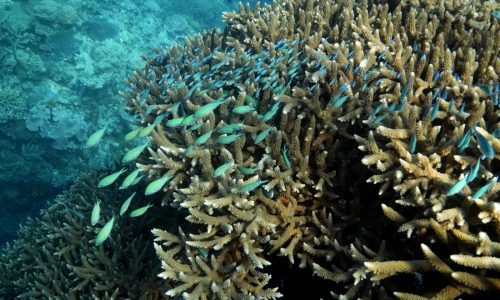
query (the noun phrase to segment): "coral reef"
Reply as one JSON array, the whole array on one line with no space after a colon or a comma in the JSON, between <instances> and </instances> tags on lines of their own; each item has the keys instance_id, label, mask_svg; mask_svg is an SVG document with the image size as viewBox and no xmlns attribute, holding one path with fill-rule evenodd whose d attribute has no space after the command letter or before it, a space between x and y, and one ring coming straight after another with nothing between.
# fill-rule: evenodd
<instances>
[{"instance_id":1,"label":"coral reef","mask_svg":"<svg viewBox=\"0 0 500 300\"><path fill-rule=\"evenodd\" d=\"M497 176L499 172L499 65L500 35L498 20L492 14L499 4L476 1L403 1L393 5L364 1L290 0L252 8L241 6L239 13L226 13L224 32L212 30L167 49L161 49L128 79L129 91L122 94L142 133L152 141L135 162L138 168L155 187L162 181L163 203L189 213L188 220L199 228L175 233L159 228L154 230L156 251L162 262L162 277L175 285L166 295L193 298L244 299L272 299L282 296L277 287L268 285L273 275L268 273L274 256L281 256L331 283L331 294L337 298L453 299L459 297L482 297L499 294L499 205Z\"/></svg>"},{"instance_id":2,"label":"coral reef","mask_svg":"<svg viewBox=\"0 0 500 300\"><path fill-rule=\"evenodd\" d=\"M101 219L96 228L90 225L90 215L95 201L102 200L103 214L118 209L127 194L95 189L98 174L85 174L71 188L56 199L48 208L43 210L41 218L29 219L21 228L19 232L20 237L5 248L0 256L0 298L11 299L15 297L25 299L165 299L164 294L167 287L156 275L160 267L156 260L151 237L142 233L159 224L167 227L169 222L179 222L174 216L168 220L160 219L150 213L150 217L139 224L128 219L120 219L120 229L112 232L112 238L106 245L94 246L96 230L106 222ZM168 209L158 209L158 214L168 214Z\"/></svg>"}]
</instances>

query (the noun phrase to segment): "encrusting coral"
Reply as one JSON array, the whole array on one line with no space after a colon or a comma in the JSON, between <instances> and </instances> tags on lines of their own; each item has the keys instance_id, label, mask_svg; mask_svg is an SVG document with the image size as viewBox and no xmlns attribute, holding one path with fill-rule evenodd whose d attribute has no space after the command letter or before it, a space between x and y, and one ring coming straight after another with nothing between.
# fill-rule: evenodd
<instances>
[{"instance_id":1,"label":"encrusting coral","mask_svg":"<svg viewBox=\"0 0 500 300\"><path fill-rule=\"evenodd\" d=\"M43 210L41 218L29 219L21 228L19 232L20 237L13 243L4 248L0 257L0 298L9 299L79 299L166 299L164 293L169 287L154 274L160 271L152 245L152 238L142 233L150 230L151 226L166 226L165 221L159 221L155 216L139 224L126 219L119 222L120 230L113 233L113 237L106 245L94 246L96 229L89 224L92 207L97 200L102 201L103 214L108 214L123 202L124 192L118 193L111 190L97 190L95 186L97 181L97 174L85 174L70 189L56 199L47 209Z\"/></svg>"},{"instance_id":2,"label":"encrusting coral","mask_svg":"<svg viewBox=\"0 0 500 300\"><path fill-rule=\"evenodd\" d=\"M240 13L225 13L226 28L223 33L216 30L186 40L185 45L157 50L157 57L145 58L147 65L128 79L130 91L124 94L130 113L141 120L136 124L150 136L151 143L137 160L138 169L151 181L164 178L163 202L189 212L188 221L200 225L199 229L176 234L155 228L156 248L164 269L160 276L176 284L166 295L183 295L190 298L257 298L270 299L282 296L276 287L267 287L272 274L265 273L274 255L284 256L303 267L310 267L316 275L341 284L331 286L333 296L415 299L433 298L452 299L464 294L499 293L498 259L499 209L497 191L499 140L499 86L498 82L500 34L496 17L497 4L477 1L403 1L395 5L364 1L293 0L275 2L272 6L240 7ZM409 294L418 285L421 296ZM378 195L372 191L376 184L380 189Z\"/></svg>"}]
</instances>

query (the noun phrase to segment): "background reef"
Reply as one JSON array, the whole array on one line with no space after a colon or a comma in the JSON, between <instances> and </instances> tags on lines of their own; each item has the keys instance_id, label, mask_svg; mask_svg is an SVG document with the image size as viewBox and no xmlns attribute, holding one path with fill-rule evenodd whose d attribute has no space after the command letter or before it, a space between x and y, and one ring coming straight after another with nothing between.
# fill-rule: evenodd
<instances>
[{"instance_id":1,"label":"background reef","mask_svg":"<svg viewBox=\"0 0 500 300\"><path fill-rule=\"evenodd\" d=\"M15 258L39 243L66 250L69 242L49 233L62 226L48 224L38 239L22 228L23 238L7 248L1 265L17 271L3 281L17 282L17 291L0 286L0 293L29 295L61 294L58 280L50 287L35 285L43 279L25 281L14 278L58 273L73 276L62 293L98 286L103 298L123 291L121 275L137 258L145 260L135 274L147 274L147 291L140 280L129 291L148 298L181 296L190 299L270 299L294 296L297 276L311 287L311 297L379 299L415 299L498 298L500 288L499 199L500 112L498 3L489 1L363 1L289 0L253 7L240 5L239 12L224 13L224 30L212 29L169 47L161 47L127 78L128 89L122 93L133 129L127 136L148 136L144 144L126 153L123 160L129 172L137 168L145 181L132 189L140 194L137 207L149 202L156 206L141 219L120 218L109 241L98 247L76 247L81 252L73 257L60 250L38 251L38 259L15 266ZM66 206L59 200L45 219L58 212L64 218L76 220L70 235L84 234L79 243L93 243L97 229L89 225L90 208L96 197ZM133 251L132 263L119 270L92 266L74 257L91 257L91 265L103 258L105 252ZM87 193L108 193L106 219L110 218L126 195L114 192L116 186L98 190L95 180L82 179ZM45 270L44 259L50 260L50 251L72 262L53 271ZM121 236L136 237L130 246ZM55 237L56 245L43 240ZM186 219L180 224L174 215ZM146 249L142 257L136 249ZM290 276L281 275L286 267Z\"/></svg>"}]
</instances>

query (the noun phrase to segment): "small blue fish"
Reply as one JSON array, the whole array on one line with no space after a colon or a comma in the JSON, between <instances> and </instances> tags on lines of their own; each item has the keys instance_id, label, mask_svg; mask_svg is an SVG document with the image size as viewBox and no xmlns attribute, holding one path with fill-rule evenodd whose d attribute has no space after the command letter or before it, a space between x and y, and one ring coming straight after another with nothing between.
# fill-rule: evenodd
<instances>
[{"instance_id":1,"label":"small blue fish","mask_svg":"<svg viewBox=\"0 0 500 300\"><path fill-rule=\"evenodd\" d=\"M101 212L100 204L100 200L97 200L93 207L93 209L91 215L91 225L94 226L98 223L100 216L100 210Z\"/></svg>"},{"instance_id":2,"label":"small blue fish","mask_svg":"<svg viewBox=\"0 0 500 300\"><path fill-rule=\"evenodd\" d=\"M274 127L269 127L257 135L256 140L255 138L254 144L257 144L264 140L265 138L270 132Z\"/></svg>"},{"instance_id":3,"label":"small blue fish","mask_svg":"<svg viewBox=\"0 0 500 300\"><path fill-rule=\"evenodd\" d=\"M259 170L258 167L252 168L237 166L238 171L245 175L252 175L256 173Z\"/></svg>"},{"instance_id":4,"label":"small blue fish","mask_svg":"<svg viewBox=\"0 0 500 300\"><path fill-rule=\"evenodd\" d=\"M490 141L488 141L485 137L475 130L474 131L475 135L479 145L481 152L487 157L491 159L495 158L494 157L494 150L492 145Z\"/></svg>"},{"instance_id":5,"label":"small blue fish","mask_svg":"<svg viewBox=\"0 0 500 300\"><path fill-rule=\"evenodd\" d=\"M446 195L449 196L459 193L467 183L467 177L469 176L464 176L464 178L463 178L454 184L448 191Z\"/></svg>"},{"instance_id":6,"label":"small blue fish","mask_svg":"<svg viewBox=\"0 0 500 300\"><path fill-rule=\"evenodd\" d=\"M242 105L234 107L233 112L233 113L240 114L245 114L247 113L255 110L255 107L250 106L246 105Z\"/></svg>"},{"instance_id":7,"label":"small blue fish","mask_svg":"<svg viewBox=\"0 0 500 300\"><path fill-rule=\"evenodd\" d=\"M115 182L118 177L126 171L126 168L122 168L121 170L109 175L105 177L99 181L98 186L99 188L111 185L114 181Z\"/></svg>"},{"instance_id":8,"label":"small blue fish","mask_svg":"<svg viewBox=\"0 0 500 300\"><path fill-rule=\"evenodd\" d=\"M87 148L88 147L92 147L96 145L102 138L104 134L108 127L107 124L105 127L93 133L88 139L86 143Z\"/></svg>"},{"instance_id":9,"label":"small blue fish","mask_svg":"<svg viewBox=\"0 0 500 300\"><path fill-rule=\"evenodd\" d=\"M416 143L417 141L416 136L416 132L414 131L411 136L409 150L410 153L414 153L414 152L416 148Z\"/></svg>"},{"instance_id":10,"label":"small blue fish","mask_svg":"<svg viewBox=\"0 0 500 300\"><path fill-rule=\"evenodd\" d=\"M241 135L239 132L238 134L234 134L228 135L219 136L216 141L217 143L224 144L228 144L232 143L238 139Z\"/></svg>"},{"instance_id":11,"label":"small blue fish","mask_svg":"<svg viewBox=\"0 0 500 300\"><path fill-rule=\"evenodd\" d=\"M282 152L282 156L286 166L287 166L288 169L291 169L291 163L288 157L288 150L286 146L286 144L284 144Z\"/></svg>"},{"instance_id":12,"label":"small blue fish","mask_svg":"<svg viewBox=\"0 0 500 300\"><path fill-rule=\"evenodd\" d=\"M221 99L214 102L206 104L197 109L193 115L196 119L202 118L208 115L219 106L225 102L225 99Z\"/></svg>"},{"instance_id":13,"label":"small blue fish","mask_svg":"<svg viewBox=\"0 0 500 300\"><path fill-rule=\"evenodd\" d=\"M475 192L474 193L472 196L472 200L475 200L483 196L488 190L491 186L497 182L498 177L495 177L492 181L486 184Z\"/></svg>"},{"instance_id":14,"label":"small blue fish","mask_svg":"<svg viewBox=\"0 0 500 300\"><path fill-rule=\"evenodd\" d=\"M120 213L119 211L120 216L124 214L127 210L130 205L131 202L136 193L135 191L133 194L126 199L120 208Z\"/></svg>"},{"instance_id":15,"label":"small blue fish","mask_svg":"<svg viewBox=\"0 0 500 300\"><path fill-rule=\"evenodd\" d=\"M236 123L232 124L227 124L220 128L219 131L220 133L225 134L230 134L240 129L240 127L241 123Z\"/></svg>"},{"instance_id":16,"label":"small blue fish","mask_svg":"<svg viewBox=\"0 0 500 300\"><path fill-rule=\"evenodd\" d=\"M195 145L200 145L204 144L209 140L211 136L214 131L215 130L211 130L197 138L194 142Z\"/></svg>"},{"instance_id":17,"label":"small blue fish","mask_svg":"<svg viewBox=\"0 0 500 300\"><path fill-rule=\"evenodd\" d=\"M337 108L341 106L349 97L349 95L345 95L341 97L338 97L341 95L336 95L332 100L332 102L331 103L334 108Z\"/></svg>"},{"instance_id":18,"label":"small blue fish","mask_svg":"<svg viewBox=\"0 0 500 300\"><path fill-rule=\"evenodd\" d=\"M244 185L240 187L239 191L242 193L246 193L251 191L263 184L267 183L270 180L260 180L258 181L252 182Z\"/></svg>"},{"instance_id":19,"label":"small blue fish","mask_svg":"<svg viewBox=\"0 0 500 300\"><path fill-rule=\"evenodd\" d=\"M235 162L231 161L220 166L214 170L213 175L214 178L218 177L225 173L226 169L227 170L235 164L233 163Z\"/></svg>"},{"instance_id":20,"label":"small blue fish","mask_svg":"<svg viewBox=\"0 0 500 300\"><path fill-rule=\"evenodd\" d=\"M480 160L478 160L475 166L471 168L471 170L468 175L467 178L467 183L469 183L474 180L477 176L478 172L480 168Z\"/></svg>"}]
</instances>

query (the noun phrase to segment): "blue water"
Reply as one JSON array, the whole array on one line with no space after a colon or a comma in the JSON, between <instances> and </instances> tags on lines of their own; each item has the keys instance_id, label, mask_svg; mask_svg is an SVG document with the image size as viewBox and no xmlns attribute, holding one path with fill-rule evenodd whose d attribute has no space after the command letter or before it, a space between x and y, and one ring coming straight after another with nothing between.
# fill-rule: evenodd
<instances>
[{"instance_id":1,"label":"blue water","mask_svg":"<svg viewBox=\"0 0 500 300\"><path fill-rule=\"evenodd\" d=\"M122 100L117 93L125 88L124 80L134 69L142 67L141 54L152 55L154 47L169 45L183 41L184 37L214 27L222 27L222 12L237 8L236 1L218 0L212 1L182 0L114 1L38 0L20 1L0 0L0 98L2 109L0 116L0 230L0 246L14 238L19 225L28 216L35 216L48 200L53 198L70 185L82 172L109 167L117 160L123 143L122 136L128 129L128 115L124 112ZM107 137L97 149L85 149L84 144L89 134L108 124Z\"/></svg>"}]
</instances>

